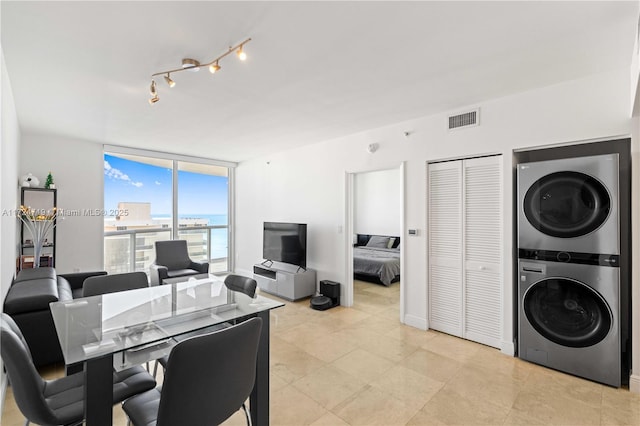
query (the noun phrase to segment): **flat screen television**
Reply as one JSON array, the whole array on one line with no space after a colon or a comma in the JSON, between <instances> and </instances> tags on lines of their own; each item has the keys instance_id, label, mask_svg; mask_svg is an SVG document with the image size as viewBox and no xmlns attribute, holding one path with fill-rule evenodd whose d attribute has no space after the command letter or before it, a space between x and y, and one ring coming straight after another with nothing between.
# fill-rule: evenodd
<instances>
[{"instance_id":1,"label":"flat screen television","mask_svg":"<svg viewBox=\"0 0 640 426\"><path fill-rule=\"evenodd\" d=\"M307 228L306 224L285 223L273 222L264 222L263 241L263 256L264 260L275 261L295 265L300 267L306 270L306 256Z\"/></svg>"}]
</instances>

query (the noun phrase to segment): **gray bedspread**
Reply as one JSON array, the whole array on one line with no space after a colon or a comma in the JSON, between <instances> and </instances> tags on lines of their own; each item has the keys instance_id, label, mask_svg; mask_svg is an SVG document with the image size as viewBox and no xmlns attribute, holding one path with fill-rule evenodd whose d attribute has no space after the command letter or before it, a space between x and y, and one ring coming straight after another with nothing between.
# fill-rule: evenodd
<instances>
[{"instance_id":1,"label":"gray bedspread","mask_svg":"<svg viewBox=\"0 0 640 426\"><path fill-rule=\"evenodd\" d=\"M363 246L354 247L354 273L377 276L384 285L389 286L394 278L400 274L400 253L398 248L393 249L379 248L375 248Z\"/></svg>"}]
</instances>

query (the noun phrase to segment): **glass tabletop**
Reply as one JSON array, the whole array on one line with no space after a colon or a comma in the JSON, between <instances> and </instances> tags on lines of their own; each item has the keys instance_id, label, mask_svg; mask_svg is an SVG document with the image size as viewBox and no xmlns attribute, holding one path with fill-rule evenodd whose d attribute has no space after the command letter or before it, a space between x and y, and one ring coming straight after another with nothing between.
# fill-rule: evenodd
<instances>
[{"instance_id":1,"label":"glass tabletop","mask_svg":"<svg viewBox=\"0 0 640 426\"><path fill-rule=\"evenodd\" d=\"M253 299L244 294L228 290L219 277L208 275L170 284L51 303L50 307L66 364L72 364L123 351L131 351L171 342L174 337L273 309L285 304L259 295Z\"/></svg>"}]
</instances>

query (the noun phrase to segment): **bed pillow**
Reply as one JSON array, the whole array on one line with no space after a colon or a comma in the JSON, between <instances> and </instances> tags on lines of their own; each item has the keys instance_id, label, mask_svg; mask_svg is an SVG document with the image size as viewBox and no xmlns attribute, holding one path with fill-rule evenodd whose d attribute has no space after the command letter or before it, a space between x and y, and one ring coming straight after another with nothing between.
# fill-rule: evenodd
<instances>
[{"instance_id":1,"label":"bed pillow","mask_svg":"<svg viewBox=\"0 0 640 426\"><path fill-rule=\"evenodd\" d=\"M366 245L367 247L378 248L387 248L389 241L389 237L376 236L372 236L369 240Z\"/></svg>"},{"instance_id":2,"label":"bed pillow","mask_svg":"<svg viewBox=\"0 0 640 426\"><path fill-rule=\"evenodd\" d=\"M395 237L390 237L386 248L390 249L394 246L396 239Z\"/></svg>"}]
</instances>

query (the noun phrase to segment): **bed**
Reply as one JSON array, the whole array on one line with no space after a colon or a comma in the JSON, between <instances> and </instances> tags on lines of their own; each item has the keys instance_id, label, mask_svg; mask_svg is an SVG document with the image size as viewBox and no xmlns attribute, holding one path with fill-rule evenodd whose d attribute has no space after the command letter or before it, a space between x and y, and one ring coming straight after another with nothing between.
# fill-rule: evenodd
<instances>
[{"instance_id":1,"label":"bed","mask_svg":"<svg viewBox=\"0 0 640 426\"><path fill-rule=\"evenodd\" d=\"M381 284L388 286L400 280L400 248L399 250L400 237L395 237L374 235L358 234L356 243L353 250L354 266L354 278L360 280Z\"/></svg>"}]
</instances>

